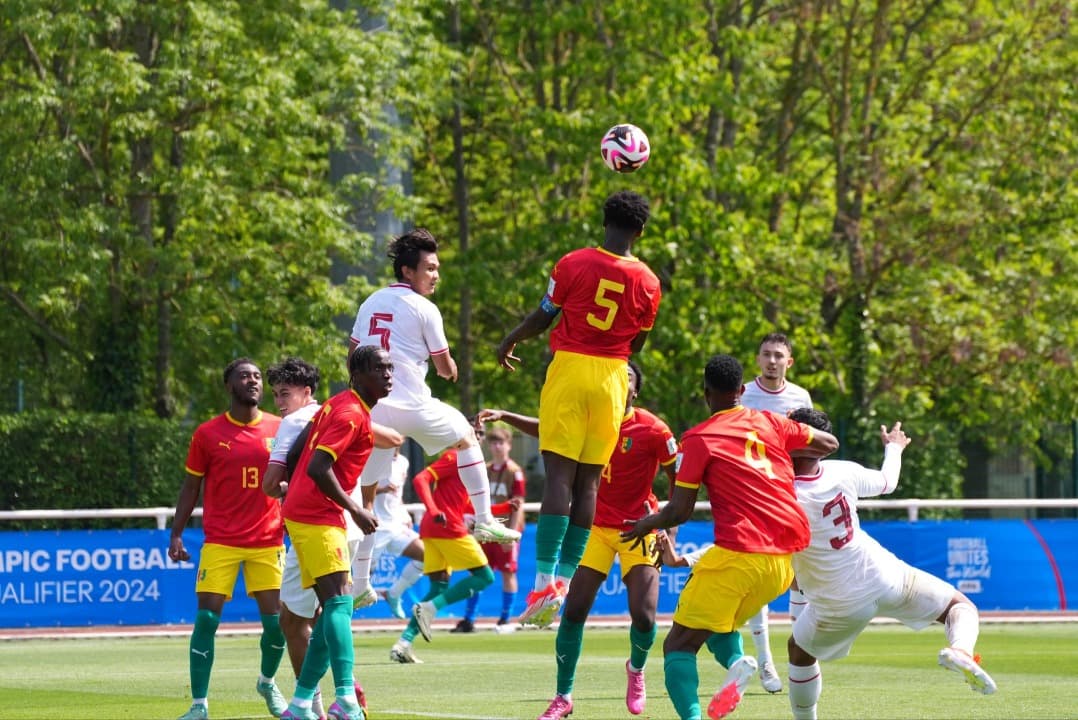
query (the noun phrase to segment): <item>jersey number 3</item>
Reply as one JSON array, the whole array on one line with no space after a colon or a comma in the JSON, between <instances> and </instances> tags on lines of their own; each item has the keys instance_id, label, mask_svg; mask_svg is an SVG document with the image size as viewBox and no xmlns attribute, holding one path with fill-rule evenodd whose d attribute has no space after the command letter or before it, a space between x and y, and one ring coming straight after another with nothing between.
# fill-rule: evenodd
<instances>
[{"instance_id":1,"label":"jersey number 3","mask_svg":"<svg viewBox=\"0 0 1078 720\"><path fill-rule=\"evenodd\" d=\"M832 511L839 511L833 521L834 526L843 526L845 531L843 536L830 538L831 547L837 550L842 548L852 540L854 533L850 507L844 494L840 493L823 506L822 515L826 517L832 515Z\"/></svg>"},{"instance_id":2,"label":"jersey number 3","mask_svg":"<svg viewBox=\"0 0 1078 720\"><path fill-rule=\"evenodd\" d=\"M390 349L390 340L391 328L386 326L379 325L380 322L387 323L391 323L393 319L393 314L389 313L373 313L370 320L369 329L369 335L379 337L381 347L388 352Z\"/></svg>"},{"instance_id":3,"label":"jersey number 3","mask_svg":"<svg viewBox=\"0 0 1078 720\"><path fill-rule=\"evenodd\" d=\"M613 324L619 305L616 299L610 297L611 294L621 296L625 290L625 285L608 279L600 279L594 299L596 305L606 310L605 316L601 318L590 312L586 315L587 323L603 331L609 330Z\"/></svg>"}]
</instances>

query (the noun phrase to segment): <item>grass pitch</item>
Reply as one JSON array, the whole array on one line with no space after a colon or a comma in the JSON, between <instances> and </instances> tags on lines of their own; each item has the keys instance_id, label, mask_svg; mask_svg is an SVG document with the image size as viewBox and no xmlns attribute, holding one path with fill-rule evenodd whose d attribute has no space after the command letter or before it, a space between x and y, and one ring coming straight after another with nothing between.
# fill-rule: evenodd
<instances>
[{"instance_id":1,"label":"grass pitch","mask_svg":"<svg viewBox=\"0 0 1078 720\"><path fill-rule=\"evenodd\" d=\"M849 659L823 664L824 684L819 710L820 718L901 718L950 719L1078 718L1078 624L984 624L977 650L999 686L999 693L985 697L971 692L958 675L937 667L936 654L945 643L941 626L916 633L894 625L872 626L860 637ZM401 665L389 662L387 653L397 634L386 632L356 634L357 674L367 690L372 720L501 720L534 718L544 711L554 692L553 631L530 631L501 636L487 630L466 636L437 629L432 643L416 645L423 665ZM11 720L128 718L142 720L175 719L189 707L187 638L178 638L21 640L0 643L0 718ZM574 691L574 720L630 718L624 706L624 662L628 647L627 629L589 629ZM253 688L258 668L257 636L221 636L217 641L210 697L212 720L270 718ZM790 718L787 692L769 696L755 679L731 720ZM675 718L663 684L661 643L666 631L662 628L647 669L649 694L646 718ZM701 696L704 707L725 674L705 652L700 655ZM772 626L772 641L781 674L785 675L785 645L789 627ZM286 660L277 676L283 691L289 695L294 685Z\"/></svg>"}]
</instances>

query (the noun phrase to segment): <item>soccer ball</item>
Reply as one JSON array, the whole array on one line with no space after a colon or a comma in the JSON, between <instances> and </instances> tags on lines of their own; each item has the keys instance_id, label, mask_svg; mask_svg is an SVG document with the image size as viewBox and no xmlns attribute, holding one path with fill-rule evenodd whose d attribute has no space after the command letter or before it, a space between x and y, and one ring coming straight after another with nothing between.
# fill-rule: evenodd
<instances>
[{"instance_id":1,"label":"soccer ball","mask_svg":"<svg viewBox=\"0 0 1078 720\"><path fill-rule=\"evenodd\" d=\"M603 137L600 146L602 158L607 167L616 172L623 173L633 172L646 163L650 156L651 145L646 135L639 127L631 124L623 123L614 126L607 131Z\"/></svg>"}]
</instances>

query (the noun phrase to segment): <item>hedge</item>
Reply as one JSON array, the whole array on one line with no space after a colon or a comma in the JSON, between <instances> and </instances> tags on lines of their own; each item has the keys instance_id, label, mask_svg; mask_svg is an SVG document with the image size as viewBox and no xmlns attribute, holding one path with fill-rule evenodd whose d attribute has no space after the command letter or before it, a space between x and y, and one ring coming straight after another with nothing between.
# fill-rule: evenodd
<instances>
[{"instance_id":1,"label":"hedge","mask_svg":"<svg viewBox=\"0 0 1078 720\"><path fill-rule=\"evenodd\" d=\"M0 510L97 508L139 508L174 505L184 476L184 462L193 427L189 423L131 414L58 413L51 411L0 415L0 457L4 458L4 471L0 478ZM58 528L155 527L151 519L117 519L113 520L92 520L7 522L0 524L0 530L17 530Z\"/></svg>"}]
</instances>

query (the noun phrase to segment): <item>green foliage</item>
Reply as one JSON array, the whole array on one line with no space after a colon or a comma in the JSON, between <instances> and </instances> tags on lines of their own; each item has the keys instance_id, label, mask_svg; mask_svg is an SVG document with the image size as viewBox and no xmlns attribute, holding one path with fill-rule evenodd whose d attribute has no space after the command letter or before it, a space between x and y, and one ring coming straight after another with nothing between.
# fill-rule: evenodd
<instances>
[{"instance_id":1,"label":"green foliage","mask_svg":"<svg viewBox=\"0 0 1078 720\"><path fill-rule=\"evenodd\" d=\"M191 429L177 422L132 414L59 413L43 411L16 415L0 415L0 453L6 458L4 483L0 484L0 509L7 510L173 506L181 483ZM119 521L30 521L8 524L8 529L31 529L87 527L131 527L134 521L128 519Z\"/></svg>"},{"instance_id":2,"label":"green foliage","mask_svg":"<svg viewBox=\"0 0 1078 720\"><path fill-rule=\"evenodd\" d=\"M473 412L479 404L534 413L549 353L544 337L518 347L523 363L510 377L493 362L496 343L540 300L553 262L569 249L601 241L601 202L613 189L632 188L649 197L654 213L637 251L663 280L664 303L641 362L650 380L640 403L661 414L678 433L703 419L699 370L712 352L732 352L751 374L758 338L776 328L793 336L797 363L790 374L846 429L844 456L868 462L878 459L877 426L901 419L914 440L901 493L948 497L960 491L963 443L1018 446L1049 465L1064 455L1039 448L1046 419L1065 424L1078 415L1078 284L1078 201L1072 158L1078 155L1078 40L1065 3L1002 4L976 1L692 5L674 1L450 3L422 0L375 5L298 0L264 3L83 3L21 0L0 7L0 302L0 408L11 410L20 391L28 408L123 410L201 418L217 407L219 368L240 353L267 364L296 353L320 365L329 382L341 382L346 327L364 293L390 276L373 229L385 214L432 229L444 241L442 283L436 296L462 369L460 385L432 379L436 393ZM620 120L643 126L655 149L648 165L631 176L606 171L596 147L604 130Z\"/></svg>"}]
</instances>

